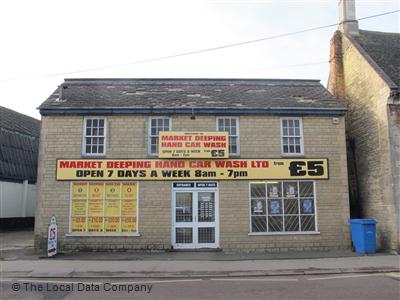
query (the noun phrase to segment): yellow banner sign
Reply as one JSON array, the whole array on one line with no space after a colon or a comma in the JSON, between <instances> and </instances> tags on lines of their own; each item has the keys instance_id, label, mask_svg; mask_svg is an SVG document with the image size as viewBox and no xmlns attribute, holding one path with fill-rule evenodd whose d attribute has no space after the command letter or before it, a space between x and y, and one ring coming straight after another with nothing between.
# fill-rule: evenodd
<instances>
[{"instance_id":1,"label":"yellow banner sign","mask_svg":"<svg viewBox=\"0 0 400 300\"><path fill-rule=\"evenodd\" d=\"M136 180L172 180L176 181L183 180L236 180L245 179L249 180L258 179L328 179L328 160L323 158L318 158L314 159L253 159L193 160L97 160L90 159L72 160L57 160L57 180L67 180L71 181L78 180ZM105 187L105 196L109 199L124 197L130 198L131 192L128 192L128 187L122 186L122 193L119 184L107 183ZM84 186L74 186L73 193L78 196L85 195ZM82 188L82 192L78 191Z\"/></svg>"},{"instance_id":2,"label":"yellow banner sign","mask_svg":"<svg viewBox=\"0 0 400 300\"><path fill-rule=\"evenodd\" d=\"M229 158L228 136L228 132L159 132L159 157L162 158Z\"/></svg>"}]
</instances>

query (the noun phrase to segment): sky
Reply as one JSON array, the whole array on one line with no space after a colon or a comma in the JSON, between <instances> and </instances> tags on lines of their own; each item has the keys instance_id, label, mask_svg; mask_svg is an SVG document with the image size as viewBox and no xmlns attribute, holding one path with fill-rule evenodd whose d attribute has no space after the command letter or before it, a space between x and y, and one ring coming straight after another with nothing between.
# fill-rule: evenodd
<instances>
[{"instance_id":1,"label":"sky","mask_svg":"<svg viewBox=\"0 0 400 300\"><path fill-rule=\"evenodd\" d=\"M40 114L36 108L67 78L273 78L318 79L326 86L329 73L329 41L338 26L217 50L142 63L136 62L275 36L321 26L339 23L338 0L300 1L211 0L207 1L187 0L183 1L167 0L126 1L120 0L72 0L64 1L0 0L0 105L40 119ZM399 1L358 1L356 3L356 17L360 18L400 9ZM399 13L359 21L360 29L391 32L400 32Z\"/></svg>"}]
</instances>

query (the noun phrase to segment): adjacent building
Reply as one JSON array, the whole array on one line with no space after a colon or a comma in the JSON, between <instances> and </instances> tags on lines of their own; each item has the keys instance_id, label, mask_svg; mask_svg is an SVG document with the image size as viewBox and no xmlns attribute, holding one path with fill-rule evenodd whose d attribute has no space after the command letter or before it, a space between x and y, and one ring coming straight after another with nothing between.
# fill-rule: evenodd
<instances>
[{"instance_id":1,"label":"adjacent building","mask_svg":"<svg viewBox=\"0 0 400 300\"><path fill-rule=\"evenodd\" d=\"M400 33L391 33L359 30L355 15L355 0L340 1L340 27L331 40L330 73L328 88L332 94L338 97L348 110L346 121L348 147L351 211L353 217L375 218L377 222L377 237L378 249L396 252L400 250L399 246L400 238L400 175L400 101L399 97L400 75Z\"/></svg>"},{"instance_id":2,"label":"adjacent building","mask_svg":"<svg viewBox=\"0 0 400 300\"><path fill-rule=\"evenodd\" d=\"M35 248L43 251L47 246L47 229L52 215L57 217L60 251L87 250L160 250L183 249L219 249L236 252L266 252L345 249L350 249L348 220L349 208L344 114L347 110L317 80L223 79L66 79L56 91L39 107L42 120L38 175L38 205L35 229Z\"/></svg>"},{"instance_id":3,"label":"adjacent building","mask_svg":"<svg viewBox=\"0 0 400 300\"><path fill-rule=\"evenodd\" d=\"M0 228L8 228L20 225L28 225L33 226L35 213L36 197L36 178L40 130L40 121L4 107L0 106L0 218Z\"/></svg>"}]
</instances>

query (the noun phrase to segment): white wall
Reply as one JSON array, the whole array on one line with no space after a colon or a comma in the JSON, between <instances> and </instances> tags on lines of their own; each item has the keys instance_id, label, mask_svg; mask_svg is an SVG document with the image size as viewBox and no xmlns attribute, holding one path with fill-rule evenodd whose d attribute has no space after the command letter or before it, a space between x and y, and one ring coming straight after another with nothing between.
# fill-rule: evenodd
<instances>
[{"instance_id":1,"label":"white wall","mask_svg":"<svg viewBox=\"0 0 400 300\"><path fill-rule=\"evenodd\" d=\"M36 203L36 185L32 184L28 184L26 180L24 183L17 183L0 181L0 218L30 217L34 217L35 213Z\"/></svg>"}]
</instances>

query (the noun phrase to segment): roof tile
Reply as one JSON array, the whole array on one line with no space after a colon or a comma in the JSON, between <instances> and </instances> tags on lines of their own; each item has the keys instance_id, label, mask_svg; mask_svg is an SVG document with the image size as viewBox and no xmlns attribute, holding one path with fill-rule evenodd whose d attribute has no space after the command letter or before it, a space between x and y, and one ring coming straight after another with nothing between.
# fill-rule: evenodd
<instances>
[{"instance_id":1,"label":"roof tile","mask_svg":"<svg viewBox=\"0 0 400 300\"><path fill-rule=\"evenodd\" d=\"M360 30L360 35L356 37L353 37L358 43L372 59L393 82L398 88L400 85L400 33L393 33L370 31Z\"/></svg>"},{"instance_id":2,"label":"roof tile","mask_svg":"<svg viewBox=\"0 0 400 300\"><path fill-rule=\"evenodd\" d=\"M30 182L36 182L36 178L38 154L38 149L40 129L40 121L30 117L0 106L0 179L15 180L27 180Z\"/></svg>"},{"instance_id":3,"label":"roof tile","mask_svg":"<svg viewBox=\"0 0 400 300\"><path fill-rule=\"evenodd\" d=\"M343 109L342 105L316 80L255 79L67 79L38 109L111 108L189 108L204 108L215 109L228 108L232 109L237 108L265 109L272 108L332 108Z\"/></svg>"}]
</instances>

